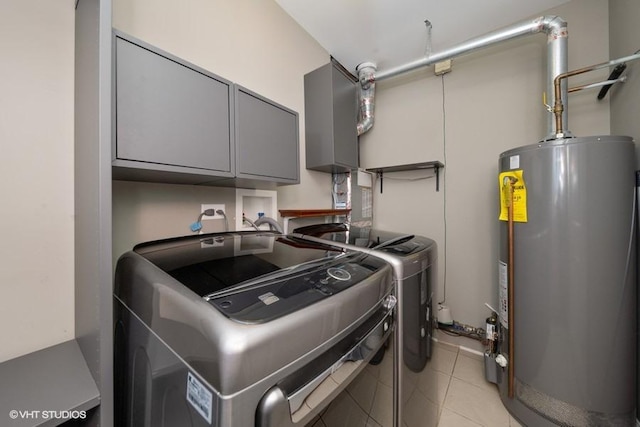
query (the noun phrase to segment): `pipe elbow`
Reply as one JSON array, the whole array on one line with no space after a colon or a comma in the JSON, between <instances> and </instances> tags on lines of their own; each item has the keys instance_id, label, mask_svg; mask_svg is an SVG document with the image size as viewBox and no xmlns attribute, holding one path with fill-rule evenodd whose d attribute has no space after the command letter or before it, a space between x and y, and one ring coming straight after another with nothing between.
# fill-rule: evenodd
<instances>
[{"instance_id":1,"label":"pipe elbow","mask_svg":"<svg viewBox=\"0 0 640 427\"><path fill-rule=\"evenodd\" d=\"M554 39L562 37L567 37L567 21L560 17L551 15L549 16L543 16L539 17L536 21L538 26L537 29L539 32L543 32Z\"/></svg>"},{"instance_id":2,"label":"pipe elbow","mask_svg":"<svg viewBox=\"0 0 640 427\"><path fill-rule=\"evenodd\" d=\"M567 21L562 18L563 17L557 16L545 16L546 26L546 27L551 28L563 28L567 27Z\"/></svg>"}]
</instances>

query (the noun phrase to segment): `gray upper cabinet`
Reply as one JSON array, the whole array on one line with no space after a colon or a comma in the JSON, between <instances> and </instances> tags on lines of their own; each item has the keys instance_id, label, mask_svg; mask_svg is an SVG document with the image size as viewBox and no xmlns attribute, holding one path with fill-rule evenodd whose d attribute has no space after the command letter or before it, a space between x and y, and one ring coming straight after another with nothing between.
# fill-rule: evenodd
<instances>
[{"instance_id":1,"label":"gray upper cabinet","mask_svg":"<svg viewBox=\"0 0 640 427\"><path fill-rule=\"evenodd\" d=\"M135 38L114 30L114 100L113 179L174 183L230 186L271 187L280 184L299 184L299 144L298 113Z\"/></svg>"},{"instance_id":2,"label":"gray upper cabinet","mask_svg":"<svg viewBox=\"0 0 640 427\"><path fill-rule=\"evenodd\" d=\"M191 183L210 181L212 176L224 178L234 176L233 125L233 87L231 83L200 68L132 37L115 32L115 119L114 178Z\"/></svg>"},{"instance_id":3,"label":"gray upper cabinet","mask_svg":"<svg viewBox=\"0 0 640 427\"><path fill-rule=\"evenodd\" d=\"M298 113L267 99L243 87L236 85L235 98L235 110L236 176L241 179L259 179L281 183L294 184L299 183L299 144Z\"/></svg>"},{"instance_id":4,"label":"gray upper cabinet","mask_svg":"<svg viewBox=\"0 0 640 427\"><path fill-rule=\"evenodd\" d=\"M357 104L356 79L337 63L333 61L305 75L304 79L305 101L305 114L306 168L331 173L348 171L358 167Z\"/></svg>"}]
</instances>

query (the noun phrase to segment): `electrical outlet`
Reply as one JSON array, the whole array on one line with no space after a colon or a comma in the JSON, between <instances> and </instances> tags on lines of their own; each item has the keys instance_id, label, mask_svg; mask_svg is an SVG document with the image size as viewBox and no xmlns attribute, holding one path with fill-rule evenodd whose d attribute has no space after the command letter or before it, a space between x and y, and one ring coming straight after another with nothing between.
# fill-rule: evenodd
<instances>
[{"instance_id":1,"label":"electrical outlet","mask_svg":"<svg viewBox=\"0 0 640 427\"><path fill-rule=\"evenodd\" d=\"M224 219L223 215L218 214L217 212L218 210L222 210L226 215L225 205L223 204L202 204L201 207L201 213L209 209L213 209L216 212L214 216L209 216L203 215L202 220Z\"/></svg>"}]
</instances>

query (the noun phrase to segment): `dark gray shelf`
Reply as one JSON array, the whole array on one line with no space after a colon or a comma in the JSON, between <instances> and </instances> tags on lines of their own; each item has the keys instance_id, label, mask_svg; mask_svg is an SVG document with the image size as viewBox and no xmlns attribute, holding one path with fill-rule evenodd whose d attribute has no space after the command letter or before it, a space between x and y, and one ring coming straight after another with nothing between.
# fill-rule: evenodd
<instances>
[{"instance_id":1,"label":"dark gray shelf","mask_svg":"<svg viewBox=\"0 0 640 427\"><path fill-rule=\"evenodd\" d=\"M401 172L406 171L434 169L436 176L436 191L439 191L439 170L445 166L441 161L431 161L429 162L425 162L401 165L381 167L371 168L365 170L369 172L375 172L380 179L380 192L383 193L383 179L385 173Z\"/></svg>"},{"instance_id":2,"label":"dark gray shelf","mask_svg":"<svg viewBox=\"0 0 640 427\"><path fill-rule=\"evenodd\" d=\"M76 341L71 340L57 345L0 363L0 413L3 420L8 420L11 426L54 426L64 423L68 419L61 419L62 411L87 411L100 403L100 394ZM17 414L10 411L24 411Z\"/></svg>"}]
</instances>

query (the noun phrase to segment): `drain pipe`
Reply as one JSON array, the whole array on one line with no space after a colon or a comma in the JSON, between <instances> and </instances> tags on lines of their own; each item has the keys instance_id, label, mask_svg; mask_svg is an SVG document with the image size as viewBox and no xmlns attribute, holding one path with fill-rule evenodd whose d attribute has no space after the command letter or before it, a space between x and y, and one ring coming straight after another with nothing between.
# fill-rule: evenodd
<instances>
[{"instance_id":1,"label":"drain pipe","mask_svg":"<svg viewBox=\"0 0 640 427\"><path fill-rule=\"evenodd\" d=\"M362 87L369 86L379 81L399 75L490 46L505 41L532 34L543 33L547 34L547 94L550 98L551 105L555 105L554 80L556 76L567 72L567 60L568 40L567 23L562 18L555 16L544 16L518 24L464 42L459 45L444 51L434 53L428 56L403 65L378 72L374 72L373 76L369 75L371 67L357 68L358 74ZM548 135L546 139L552 139L570 136L570 132L565 130L559 135L554 130L553 114L548 115ZM373 98L366 101L371 104L370 115L370 122L360 133L360 124L358 124L358 135L370 129L373 124ZM567 93L567 85L566 80L561 83L561 96L566 99ZM567 113L566 109L561 113L566 128L567 118ZM360 97L361 111L364 98ZM366 90L361 92L362 96L366 96ZM549 112L552 113L552 108L548 107Z\"/></svg>"}]
</instances>

